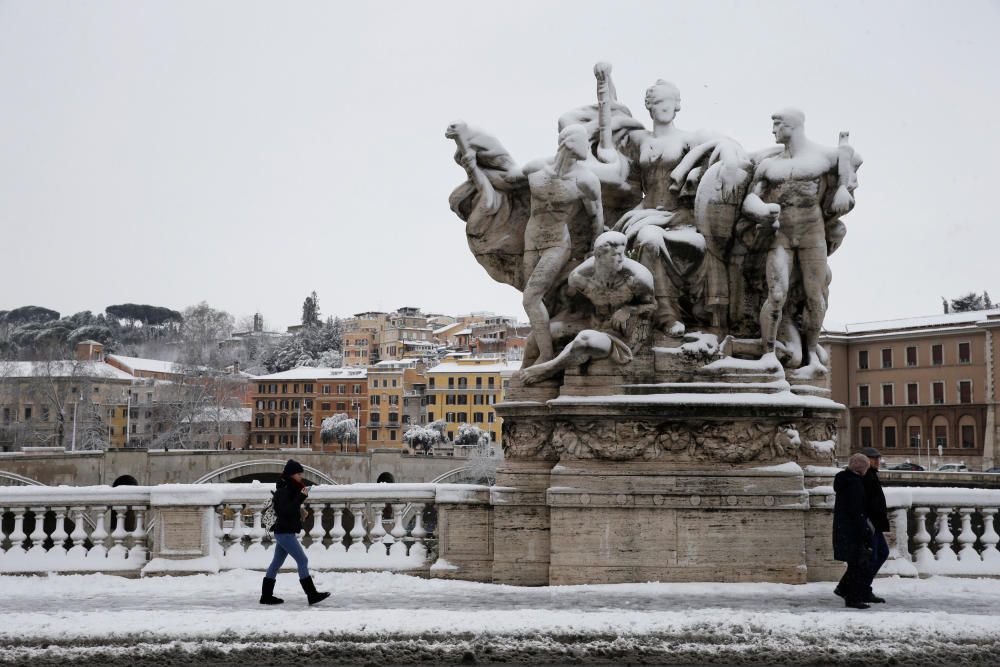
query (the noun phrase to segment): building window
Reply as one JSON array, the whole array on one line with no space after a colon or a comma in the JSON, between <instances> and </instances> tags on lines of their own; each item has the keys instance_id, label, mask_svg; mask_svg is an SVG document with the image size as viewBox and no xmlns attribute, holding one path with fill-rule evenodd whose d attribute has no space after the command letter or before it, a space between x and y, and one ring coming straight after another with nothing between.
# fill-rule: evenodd
<instances>
[{"instance_id":1,"label":"building window","mask_svg":"<svg viewBox=\"0 0 1000 667\"><path fill-rule=\"evenodd\" d=\"M262 428L264 425L264 415L259 413L256 417L255 422L255 426L258 428Z\"/></svg>"},{"instance_id":2,"label":"building window","mask_svg":"<svg viewBox=\"0 0 1000 667\"><path fill-rule=\"evenodd\" d=\"M464 394L460 394L457 398L457 404L460 405L467 405L468 403L468 396Z\"/></svg>"},{"instance_id":3,"label":"building window","mask_svg":"<svg viewBox=\"0 0 1000 667\"><path fill-rule=\"evenodd\" d=\"M382 398L378 395L372 395L369 397L370 401L370 405L375 406L380 405L380 398Z\"/></svg>"},{"instance_id":4,"label":"building window","mask_svg":"<svg viewBox=\"0 0 1000 667\"><path fill-rule=\"evenodd\" d=\"M341 384L337 386L337 393L340 394L345 394L346 392L346 385Z\"/></svg>"},{"instance_id":5,"label":"building window","mask_svg":"<svg viewBox=\"0 0 1000 667\"><path fill-rule=\"evenodd\" d=\"M495 414L496 413L490 412L488 413L487 414L487 420L489 424L495 423Z\"/></svg>"},{"instance_id":6,"label":"building window","mask_svg":"<svg viewBox=\"0 0 1000 667\"><path fill-rule=\"evenodd\" d=\"M908 346L906 349L906 365L910 367L917 366L918 361L917 348L916 346Z\"/></svg>"},{"instance_id":7,"label":"building window","mask_svg":"<svg viewBox=\"0 0 1000 667\"><path fill-rule=\"evenodd\" d=\"M934 427L935 441L935 447L947 448L948 444L947 431L947 425L938 425Z\"/></svg>"},{"instance_id":8,"label":"building window","mask_svg":"<svg viewBox=\"0 0 1000 667\"><path fill-rule=\"evenodd\" d=\"M961 444L962 448L967 449L975 448L975 427L972 425L961 425Z\"/></svg>"},{"instance_id":9,"label":"building window","mask_svg":"<svg viewBox=\"0 0 1000 667\"><path fill-rule=\"evenodd\" d=\"M892 425L885 425L883 433L883 444L885 448L896 448L896 426Z\"/></svg>"},{"instance_id":10,"label":"building window","mask_svg":"<svg viewBox=\"0 0 1000 667\"><path fill-rule=\"evenodd\" d=\"M458 388L462 389L466 389L468 386L468 379L464 377L462 377L458 379Z\"/></svg>"},{"instance_id":11,"label":"building window","mask_svg":"<svg viewBox=\"0 0 1000 667\"><path fill-rule=\"evenodd\" d=\"M395 430L390 430L390 438L389 436L390 441L395 441L396 439L397 431Z\"/></svg>"},{"instance_id":12,"label":"building window","mask_svg":"<svg viewBox=\"0 0 1000 667\"><path fill-rule=\"evenodd\" d=\"M861 385L858 387L859 395L859 406L870 406L870 390L869 385Z\"/></svg>"},{"instance_id":13,"label":"building window","mask_svg":"<svg viewBox=\"0 0 1000 667\"><path fill-rule=\"evenodd\" d=\"M931 346L932 365L943 365L943 346L940 344L936 344Z\"/></svg>"},{"instance_id":14,"label":"building window","mask_svg":"<svg viewBox=\"0 0 1000 667\"><path fill-rule=\"evenodd\" d=\"M454 378L450 377L448 379L448 388L453 390L454 386Z\"/></svg>"},{"instance_id":15,"label":"building window","mask_svg":"<svg viewBox=\"0 0 1000 667\"><path fill-rule=\"evenodd\" d=\"M356 394L360 394L361 392L361 385L359 384L354 384L353 387L353 393Z\"/></svg>"},{"instance_id":16,"label":"building window","mask_svg":"<svg viewBox=\"0 0 1000 667\"><path fill-rule=\"evenodd\" d=\"M331 410L331 403L325 402L321 404L321 410L326 411L328 411L327 412Z\"/></svg>"},{"instance_id":17,"label":"building window","mask_svg":"<svg viewBox=\"0 0 1000 667\"><path fill-rule=\"evenodd\" d=\"M480 412L476 412L474 413L473 414L473 422L476 423L484 423L484 414Z\"/></svg>"},{"instance_id":18,"label":"building window","mask_svg":"<svg viewBox=\"0 0 1000 667\"><path fill-rule=\"evenodd\" d=\"M433 395L428 395L426 398L426 404L429 405L436 405L436 395L432 394Z\"/></svg>"},{"instance_id":19,"label":"building window","mask_svg":"<svg viewBox=\"0 0 1000 667\"><path fill-rule=\"evenodd\" d=\"M380 422L380 417L381 417L380 413L376 412L372 412L369 416L369 420L372 424L376 424Z\"/></svg>"},{"instance_id":20,"label":"building window","mask_svg":"<svg viewBox=\"0 0 1000 667\"><path fill-rule=\"evenodd\" d=\"M24 410L24 419L26 420L30 420L32 416L32 408L30 407L25 407Z\"/></svg>"},{"instance_id":21,"label":"building window","mask_svg":"<svg viewBox=\"0 0 1000 667\"><path fill-rule=\"evenodd\" d=\"M436 378L433 377L429 378L429 383L428 385L430 389L434 389L435 387L435 379Z\"/></svg>"},{"instance_id":22,"label":"building window","mask_svg":"<svg viewBox=\"0 0 1000 667\"><path fill-rule=\"evenodd\" d=\"M307 383L303 385L303 392L306 393L313 393L314 389L314 385L311 383Z\"/></svg>"},{"instance_id":23,"label":"building window","mask_svg":"<svg viewBox=\"0 0 1000 667\"><path fill-rule=\"evenodd\" d=\"M492 377L488 377L487 382L487 386L490 390L491 389L495 388L495 378L491 376Z\"/></svg>"},{"instance_id":24,"label":"building window","mask_svg":"<svg viewBox=\"0 0 1000 667\"><path fill-rule=\"evenodd\" d=\"M892 358L892 348L883 348L881 351L881 367L884 369L889 369L893 367Z\"/></svg>"},{"instance_id":25,"label":"building window","mask_svg":"<svg viewBox=\"0 0 1000 667\"><path fill-rule=\"evenodd\" d=\"M940 405L945 403L945 399L944 382L934 382L932 385L933 403L936 405Z\"/></svg>"},{"instance_id":26,"label":"building window","mask_svg":"<svg viewBox=\"0 0 1000 667\"><path fill-rule=\"evenodd\" d=\"M858 353L858 369L869 369L869 354L867 350L860 350Z\"/></svg>"},{"instance_id":27,"label":"building window","mask_svg":"<svg viewBox=\"0 0 1000 667\"><path fill-rule=\"evenodd\" d=\"M909 446L912 448L919 449L921 445L921 434L919 426L910 426L908 430L909 432L908 436L909 442Z\"/></svg>"},{"instance_id":28,"label":"building window","mask_svg":"<svg viewBox=\"0 0 1000 667\"><path fill-rule=\"evenodd\" d=\"M872 447L872 426L860 426L860 441L862 447Z\"/></svg>"},{"instance_id":29,"label":"building window","mask_svg":"<svg viewBox=\"0 0 1000 667\"><path fill-rule=\"evenodd\" d=\"M322 393L325 394L330 394L331 392L331 386L329 385L322 385Z\"/></svg>"},{"instance_id":30,"label":"building window","mask_svg":"<svg viewBox=\"0 0 1000 667\"><path fill-rule=\"evenodd\" d=\"M907 383L907 405L919 405L919 392L917 383Z\"/></svg>"},{"instance_id":31,"label":"building window","mask_svg":"<svg viewBox=\"0 0 1000 667\"><path fill-rule=\"evenodd\" d=\"M894 385L890 384L882 384L882 406L892 406L894 403Z\"/></svg>"},{"instance_id":32,"label":"building window","mask_svg":"<svg viewBox=\"0 0 1000 667\"><path fill-rule=\"evenodd\" d=\"M965 404L972 403L972 382L968 380L963 380L959 382L959 402Z\"/></svg>"},{"instance_id":33,"label":"building window","mask_svg":"<svg viewBox=\"0 0 1000 667\"><path fill-rule=\"evenodd\" d=\"M369 440L374 441L378 440L378 431L376 430L371 430Z\"/></svg>"},{"instance_id":34,"label":"building window","mask_svg":"<svg viewBox=\"0 0 1000 667\"><path fill-rule=\"evenodd\" d=\"M960 364L967 364L971 363L971 344L968 342L962 342L958 344L958 355Z\"/></svg>"}]
</instances>

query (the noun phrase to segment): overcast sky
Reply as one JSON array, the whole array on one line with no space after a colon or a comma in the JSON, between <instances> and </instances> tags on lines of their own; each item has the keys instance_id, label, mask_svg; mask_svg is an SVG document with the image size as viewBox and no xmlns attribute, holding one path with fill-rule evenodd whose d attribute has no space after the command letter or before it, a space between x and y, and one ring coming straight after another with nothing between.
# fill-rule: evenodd
<instances>
[{"instance_id":1,"label":"overcast sky","mask_svg":"<svg viewBox=\"0 0 1000 667\"><path fill-rule=\"evenodd\" d=\"M843 129L865 160L844 246L831 259L834 275L828 321L853 322L940 312L940 297L987 289L1000 302L1000 220L995 203L999 186L1000 4L983 2L538 2L122 2L0 0L0 310L33 303L68 313L127 301L181 308L203 300L241 317L259 310L275 329L298 321L303 297L316 289L323 315L414 305L432 312L495 311L523 316L517 291L493 282L468 253L462 223L448 211L448 195L464 176L442 131L456 117L495 133L520 162L554 153L557 116L594 99L593 63L610 60L620 100L647 122L642 92L659 77L676 82L684 99L677 126L722 131L752 150L772 144L770 113L784 106L803 108L809 137L832 146Z\"/></svg>"}]
</instances>

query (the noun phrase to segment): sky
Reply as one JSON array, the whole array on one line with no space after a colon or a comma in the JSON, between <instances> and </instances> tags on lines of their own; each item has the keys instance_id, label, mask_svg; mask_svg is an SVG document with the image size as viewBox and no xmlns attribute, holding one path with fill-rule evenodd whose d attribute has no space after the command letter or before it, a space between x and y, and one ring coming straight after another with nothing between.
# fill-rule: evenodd
<instances>
[{"instance_id":1,"label":"sky","mask_svg":"<svg viewBox=\"0 0 1000 667\"><path fill-rule=\"evenodd\" d=\"M546 2L510 0L502 4L455 2L117 2L0 0L0 310L33 303L69 314L129 301L181 309L204 300L241 318L260 311L273 329L298 322L304 297L315 289L323 316L419 305L427 312L491 311L522 316L519 292L491 280L468 251L462 222L448 209L448 195L464 178L443 130L458 117L496 135L520 163L555 153L557 116L594 100L593 63L608 60L620 100L648 124L643 91L659 77L678 84L683 98L678 127L721 131L753 151L773 144L770 113L790 105L804 110L809 137L832 146L843 129L865 159L846 240L830 261L834 273L827 322L858 322L941 312L941 298L987 289L1000 301L1000 234L994 201L999 179L1000 4L993 2Z\"/></svg>"}]
</instances>

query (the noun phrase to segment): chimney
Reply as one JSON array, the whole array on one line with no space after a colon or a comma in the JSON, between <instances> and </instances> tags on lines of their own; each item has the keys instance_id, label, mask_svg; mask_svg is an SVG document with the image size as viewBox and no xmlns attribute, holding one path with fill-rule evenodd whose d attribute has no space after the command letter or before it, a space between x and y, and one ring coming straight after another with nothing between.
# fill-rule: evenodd
<instances>
[{"instance_id":1,"label":"chimney","mask_svg":"<svg viewBox=\"0 0 1000 667\"><path fill-rule=\"evenodd\" d=\"M89 340L85 340L77 343L75 348L76 358L77 361L95 361L100 362L104 361L103 345L97 341Z\"/></svg>"}]
</instances>

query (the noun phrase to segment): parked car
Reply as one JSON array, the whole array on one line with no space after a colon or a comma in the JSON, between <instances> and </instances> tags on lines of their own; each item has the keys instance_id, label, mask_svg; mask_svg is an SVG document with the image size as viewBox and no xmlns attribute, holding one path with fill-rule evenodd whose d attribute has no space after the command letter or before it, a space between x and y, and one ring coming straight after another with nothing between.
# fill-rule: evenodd
<instances>
[{"instance_id":1,"label":"parked car","mask_svg":"<svg viewBox=\"0 0 1000 667\"><path fill-rule=\"evenodd\" d=\"M968 467L964 464L944 464L939 466L937 470L939 472L968 472Z\"/></svg>"},{"instance_id":2,"label":"parked car","mask_svg":"<svg viewBox=\"0 0 1000 667\"><path fill-rule=\"evenodd\" d=\"M991 468L984 471L984 472L989 473L995 473L1000 474L1000 466L995 466Z\"/></svg>"},{"instance_id":3,"label":"parked car","mask_svg":"<svg viewBox=\"0 0 1000 667\"><path fill-rule=\"evenodd\" d=\"M909 462L904 462L890 467L889 470L912 471L925 471L925 468L917 464Z\"/></svg>"}]
</instances>

